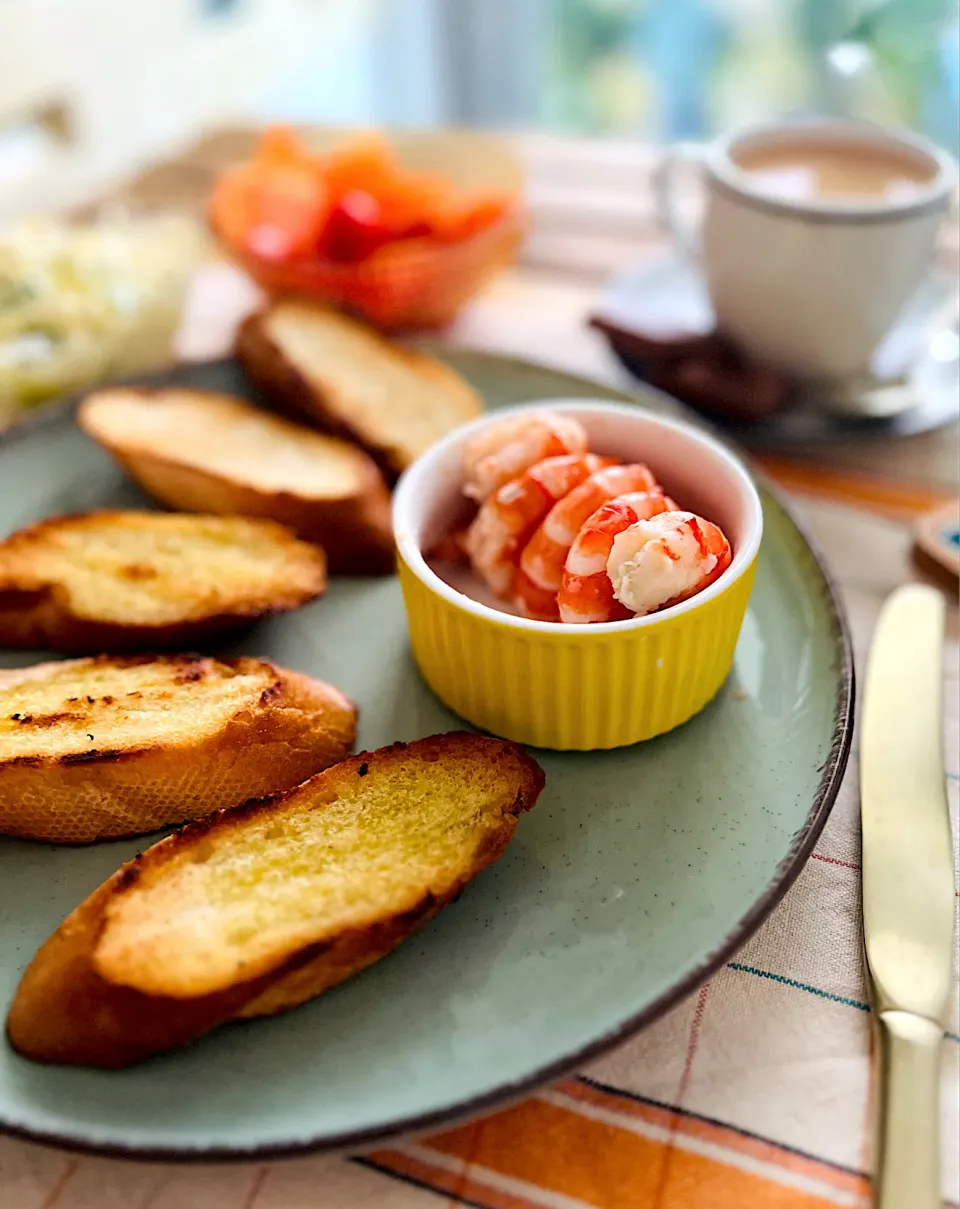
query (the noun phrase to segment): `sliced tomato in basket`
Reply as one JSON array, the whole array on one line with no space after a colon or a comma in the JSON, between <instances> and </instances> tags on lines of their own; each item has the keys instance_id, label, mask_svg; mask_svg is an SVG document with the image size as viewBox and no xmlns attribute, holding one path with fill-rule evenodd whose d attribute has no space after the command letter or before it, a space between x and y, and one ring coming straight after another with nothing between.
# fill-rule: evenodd
<instances>
[{"instance_id":1,"label":"sliced tomato in basket","mask_svg":"<svg viewBox=\"0 0 960 1209\"><path fill-rule=\"evenodd\" d=\"M386 223L382 206L377 198L370 192L360 189L353 189L343 194L332 208L319 245L320 254L335 261L353 262L365 259L393 238L393 232Z\"/></svg>"},{"instance_id":2,"label":"sliced tomato in basket","mask_svg":"<svg viewBox=\"0 0 960 1209\"><path fill-rule=\"evenodd\" d=\"M512 202L508 195L473 193L469 194L451 194L444 205L434 214L433 228L438 238L446 242L458 242L467 240L503 218Z\"/></svg>"},{"instance_id":3,"label":"sliced tomato in basket","mask_svg":"<svg viewBox=\"0 0 960 1209\"><path fill-rule=\"evenodd\" d=\"M328 219L330 208L328 191L321 175L313 166L292 161L266 164L256 161L224 174L216 185L211 198L211 218L215 227L229 243L264 260L280 262L314 254Z\"/></svg>"}]
</instances>

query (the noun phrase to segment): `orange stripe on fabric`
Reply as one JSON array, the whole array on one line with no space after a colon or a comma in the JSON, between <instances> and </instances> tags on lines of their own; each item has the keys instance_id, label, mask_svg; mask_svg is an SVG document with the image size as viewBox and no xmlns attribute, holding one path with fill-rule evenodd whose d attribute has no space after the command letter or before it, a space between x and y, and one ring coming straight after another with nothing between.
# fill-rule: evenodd
<instances>
[{"instance_id":1,"label":"orange stripe on fabric","mask_svg":"<svg viewBox=\"0 0 960 1209\"><path fill-rule=\"evenodd\" d=\"M679 1136L699 1139L730 1151L818 1181L841 1191L861 1193L866 1185L862 1177L850 1172L841 1171L830 1165L783 1148L765 1140L748 1136L722 1125L685 1116L667 1109L641 1103L574 1080L568 1080L557 1086L557 1090L571 1098L662 1129L671 1129Z\"/></svg>"},{"instance_id":2,"label":"orange stripe on fabric","mask_svg":"<svg viewBox=\"0 0 960 1209\"><path fill-rule=\"evenodd\" d=\"M661 1187L661 1173L665 1144L540 1100L529 1100L487 1119L479 1148L474 1152L476 1139L469 1127L450 1131L421 1144L421 1149L432 1149L463 1158L469 1155L478 1166L593 1205L600 1209L653 1209L659 1192L662 1209L741 1209L745 1206L763 1205L765 1209L829 1209L833 1202L731 1166L710 1157L676 1149L666 1183ZM464 1182L463 1195L489 1202L489 1193L477 1168Z\"/></svg>"},{"instance_id":3,"label":"orange stripe on fabric","mask_svg":"<svg viewBox=\"0 0 960 1209\"><path fill-rule=\"evenodd\" d=\"M830 469L825 467L794 462L766 455L755 455L752 460L781 486L796 493L828 498L850 503L880 514L897 517L919 514L933 509L956 498L947 491L928 488L921 484L892 482L884 478Z\"/></svg>"},{"instance_id":4,"label":"orange stripe on fabric","mask_svg":"<svg viewBox=\"0 0 960 1209\"><path fill-rule=\"evenodd\" d=\"M706 1158L677 1150L674 1154L669 1181L663 1199L663 1209L744 1209L748 1206L766 1209L833 1209L834 1203L813 1194L784 1187L758 1177L733 1170Z\"/></svg>"},{"instance_id":5,"label":"orange stripe on fabric","mask_svg":"<svg viewBox=\"0 0 960 1209\"><path fill-rule=\"evenodd\" d=\"M463 1198L482 1205L487 1209L542 1209L535 1202L479 1184L468 1188L470 1181L462 1174L453 1173L400 1151L382 1150L366 1156L373 1165L406 1177L431 1189L450 1194L455 1199L450 1203L458 1208Z\"/></svg>"}]
</instances>

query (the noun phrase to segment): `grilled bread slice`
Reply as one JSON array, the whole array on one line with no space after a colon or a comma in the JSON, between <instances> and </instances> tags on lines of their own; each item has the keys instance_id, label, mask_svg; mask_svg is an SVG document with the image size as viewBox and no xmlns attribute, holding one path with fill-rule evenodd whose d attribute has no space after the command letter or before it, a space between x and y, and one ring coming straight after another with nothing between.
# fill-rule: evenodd
<instances>
[{"instance_id":1,"label":"grilled bread slice","mask_svg":"<svg viewBox=\"0 0 960 1209\"><path fill-rule=\"evenodd\" d=\"M99 657L52 663L0 673L0 833L51 842L78 843L142 833L198 817L246 799L287 789L348 756L355 739L356 709L337 688L255 658L219 660L188 655Z\"/></svg>"},{"instance_id":2,"label":"grilled bread slice","mask_svg":"<svg viewBox=\"0 0 960 1209\"><path fill-rule=\"evenodd\" d=\"M95 970L93 956L103 929L105 906L126 882L126 865L98 888L72 912L45 943L24 973L6 1021L9 1041L23 1056L39 1061L111 1069L126 1067L160 1052L181 1047L231 1017L258 989L258 984L241 983L220 994L187 1001L151 996L106 982ZM267 987L272 978L260 979L259 990Z\"/></svg>"},{"instance_id":3,"label":"grilled bread slice","mask_svg":"<svg viewBox=\"0 0 960 1209\"><path fill-rule=\"evenodd\" d=\"M146 492L163 504L180 511L268 518L288 526L302 539L322 544L331 573L386 574L394 570L394 543L391 529L389 492L375 463L357 446L320 433L260 409L235 396L184 389L147 390L132 387L104 389L87 396L78 411L78 422L86 434L110 451Z\"/></svg>"},{"instance_id":4,"label":"grilled bread slice","mask_svg":"<svg viewBox=\"0 0 960 1209\"><path fill-rule=\"evenodd\" d=\"M0 543L0 646L47 649L69 653L97 653L199 645L203 640L241 627L274 613L295 609L322 594L326 583L325 560L321 549L296 539L287 528L265 520L146 512L103 511L51 519L15 533Z\"/></svg>"},{"instance_id":5,"label":"grilled bread slice","mask_svg":"<svg viewBox=\"0 0 960 1209\"><path fill-rule=\"evenodd\" d=\"M396 478L406 467L447 432L482 413L483 403L475 391L454 371L437 360L394 343L355 320L325 307L292 300L280 300L244 321L238 333L236 353L248 374L262 391L268 403L323 430L344 436L365 447L391 480Z\"/></svg>"},{"instance_id":6,"label":"grilled bread slice","mask_svg":"<svg viewBox=\"0 0 960 1209\"><path fill-rule=\"evenodd\" d=\"M24 974L8 1018L8 1035L20 1054L39 1060L116 1068L181 1044L223 1020L291 1008L384 956L457 895L468 882L502 854L514 831L519 813L533 806L545 782L539 766L516 746L483 736L453 733L358 755L271 799L249 803L189 825L150 848L86 900L44 944Z\"/></svg>"}]
</instances>

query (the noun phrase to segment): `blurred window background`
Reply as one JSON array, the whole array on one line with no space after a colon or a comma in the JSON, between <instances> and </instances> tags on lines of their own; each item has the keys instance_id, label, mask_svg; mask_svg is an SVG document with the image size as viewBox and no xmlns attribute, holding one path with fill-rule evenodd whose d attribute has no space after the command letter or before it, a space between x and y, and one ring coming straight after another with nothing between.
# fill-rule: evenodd
<instances>
[{"instance_id":1,"label":"blurred window background","mask_svg":"<svg viewBox=\"0 0 960 1209\"><path fill-rule=\"evenodd\" d=\"M902 123L960 151L959 0L135 0L0 0L0 213L76 201L224 122L273 119L412 124L462 123L663 142L701 137L749 120L814 111Z\"/></svg>"},{"instance_id":2,"label":"blurred window background","mask_svg":"<svg viewBox=\"0 0 960 1209\"><path fill-rule=\"evenodd\" d=\"M357 18L350 55L318 59L316 68L330 75L322 85L302 76L299 109L335 109L345 118L534 127L592 135L635 136L655 141L695 138L748 121L791 113L833 113L907 125L956 150L960 147L960 4L955 0L380 0L354 7Z\"/></svg>"}]
</instances>

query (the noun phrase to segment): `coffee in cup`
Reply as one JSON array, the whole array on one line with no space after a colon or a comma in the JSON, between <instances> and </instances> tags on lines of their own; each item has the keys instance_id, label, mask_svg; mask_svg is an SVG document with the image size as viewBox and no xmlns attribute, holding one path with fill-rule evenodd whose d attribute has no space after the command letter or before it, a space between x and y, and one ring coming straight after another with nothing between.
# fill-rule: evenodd
<instances>
[{"instance_id":1,"label":"coffee in cup","mask_svg":"<svg viewBox=\"0 0 960 1209\"><path fill-rule=\"evenodd\" d=\"M765 196L797 201L856 202L861 199L895 202L910 201L921 196L935 175L934 166L891 148L848 144L810 139L736 148L731 158L743 175L746 184Z\"/></svg>"},{"instance_id":2,"label":"coffee in cup","mask_svg":"<svg viewBox=\"0 0 960 1209\"><path fill-rule=\"evenodd\" d=\"M782 124L745 131L703 147L682 147L665 159L654 180L661 220L679 246L703 271L719 328L746 354L794 378L819 381L840 387L867 374L871 356L919 285L934 259L938 233L956 181L956 165L949 155L916 136L862 123L826 120L807 123ZM706 192L705 216L698 231L681 220L674 200L674 170L681 159L697 164Z\"/></svg>"}]
</instances>

